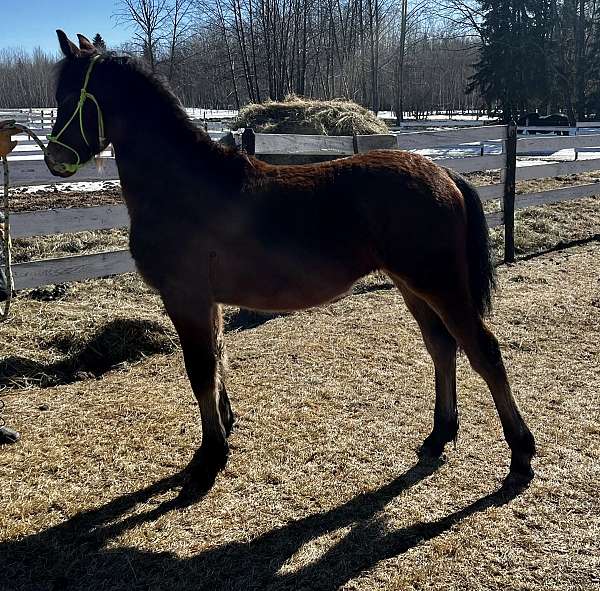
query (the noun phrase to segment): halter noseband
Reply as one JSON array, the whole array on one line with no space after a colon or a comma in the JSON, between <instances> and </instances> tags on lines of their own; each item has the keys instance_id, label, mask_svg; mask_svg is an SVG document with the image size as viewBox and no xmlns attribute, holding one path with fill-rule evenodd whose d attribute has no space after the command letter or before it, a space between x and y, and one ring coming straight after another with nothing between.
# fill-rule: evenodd
<instances>
[{"instance_id":1,"label":"halter noseband","mask_svg":"<svg viewBox=\"0 0 600 591\"><path fill-rule=\"evenodd\" d=\"M96 62L101 56L96 54L92 59L88 67L75 111L60 131L55 135L48 135L48 143L55 143L60 146L69 150L74 153L77 159L76 163L72 164L61 164L62 168L67 172L75 173L87 163L92 158L81 164L79 153L72 147L64 143L59 141L60 137L79 113L79 122L81 135L87 146L90 146L83 127L83 106L88 98L96 105L98 117L98 139L100 148L105 141L103 116L99 105L95 97L87 91L87 88L92 70Z\"/></svg>"}]
</instances>

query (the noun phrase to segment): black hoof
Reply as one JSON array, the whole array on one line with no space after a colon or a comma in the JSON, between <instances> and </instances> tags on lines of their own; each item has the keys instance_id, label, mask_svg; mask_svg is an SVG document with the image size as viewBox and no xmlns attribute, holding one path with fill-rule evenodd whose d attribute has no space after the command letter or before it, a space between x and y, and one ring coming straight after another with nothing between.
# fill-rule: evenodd
<instances>
[{"instance_id":1,"label":"black hoof","mask_svg":"<svg viewBox=\"0 0 600 591\"><path fill-rule=\"evenodd\" d=\"M438 458L442 455L446 444L453 441L456 442L459 428L458 414L454 418L446 419L438 417L434 418L434 427L432 431L424 441L418 453L419 457Z\"/></svg>"},{"instance_id":2,"label":"black hoof","mask_svg":"<svg viewBox=\"0 0 600 591\"><path fill-rule=\"evenodd\" d=\"M534 476L534 473L531 466L531 461L536 452L536 447L534 438L530 431L525 427L518 438L508 439L512 451L510 468L510 472L504 482L505 486L512 486L518 488L524 488L530 483Z\"/></svg>"},{"instance_id":3,"label":"black hoof","mask_svg":"<svg viewBox=\"0 0 600 591\"><path fill-rule=\"evenodd\" d=\"M229 447L225 440L223 444L203 443L199 450L195 454L187 469L187 481L184 487L190 492L194 491L194 494L202 495L209 491L214 484L218 473L225 468L229 453Z\"/></svg>"},{"instance_id":4,"label":"black hoof","mask_svg":"<svg viewBox=\"0 0 600 591\"><path fill-rule=\"evenodd\" d=\"M421 459L436 459L441 457L444 450L445 444L431 439L430 435L423 443L417 452L418 457Z\"/></svg>"},{"instance_id":5,"label":"black hoof","mask_svg":"<svg viewBox=\"0 0 600 591\"><path fill-rule=\"evenodd\" d=\"M504 480L503 485L504 490L518 491L526 489L534 477L534 472L530 466L528 469L523 471L521 470L517 471L512 469Z\"/></svg>"},{"instance_id":6,"label":"black hoof","mask_svg":"<svg viewBox=\"0 0 600 591\"><path fill-rule=\"evenodd\" d=\"M418 453L419 457L438 458L444 453L445 446L448 442L455 441L456 439L458 428L458 423L446 426L443 430L439 429L438 430L434 429L428 437L424 441Z\"/></svg>"}]
</instances>

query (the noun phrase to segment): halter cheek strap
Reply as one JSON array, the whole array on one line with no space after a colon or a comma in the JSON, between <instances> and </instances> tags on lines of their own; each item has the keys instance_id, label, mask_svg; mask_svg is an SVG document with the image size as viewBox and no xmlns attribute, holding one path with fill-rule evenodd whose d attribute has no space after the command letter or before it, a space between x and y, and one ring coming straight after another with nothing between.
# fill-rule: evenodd
<instances>
[{"instance_id":1,"label":"halter cheek strap","mask_svg":"<svg viewBox=\"0 0 600 591\"><path fill-rule=\"evenodd\" d=\"M91 158L81 164L79 153L72 147L58 140L74 119L79 116L80 133L87 146L90 147L83 125L83 106L89 98L96 106L98 118L98 138L100 147L105 143L103 116L97 100L91 93L87 92L87 88L92 70L100 55L96 55L92 59L85 75L84 82L76 108L74 112L62 129L55 135L48 135L48 142L56 144L74 153L76 157L76 163L72 164L61 164L62 168L67 172L75 173L87 163Z\"/></svg>"}]
</instances>

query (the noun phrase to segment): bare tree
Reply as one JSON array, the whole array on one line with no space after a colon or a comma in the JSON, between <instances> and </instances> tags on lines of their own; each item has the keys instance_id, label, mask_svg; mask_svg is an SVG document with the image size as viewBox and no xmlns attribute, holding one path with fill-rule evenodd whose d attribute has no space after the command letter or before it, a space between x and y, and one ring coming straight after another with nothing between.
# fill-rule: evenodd
<instances>
[{"instance_id":1,"label":"bare tree","mask_svg":"<svg viewBox=\"0 0 600 591\"><path fill-rule=\"evenodd\" d=\"M151 67L152 71L156 71L157 57L159 45L163 40L165 35L165 28L170 15L168 0L118 0L118 10L114 15L119 23L130 25L133 29L134 43L139 47Z\"/></svg>"},{"instance_id":2,"label":"bare tree","mask_svg":"<svg viewBox=\"0 0 600 591\"><path fill-rule=\"evenodd\" d=\"M184 56L180 55L192 35L190 31L193 13L194 4L194 0L174 0L167 11L167 15L169 45L168 68L167 76L169 81L173 81L177 66L181 61Z\"/></svg>"}]
</instances>

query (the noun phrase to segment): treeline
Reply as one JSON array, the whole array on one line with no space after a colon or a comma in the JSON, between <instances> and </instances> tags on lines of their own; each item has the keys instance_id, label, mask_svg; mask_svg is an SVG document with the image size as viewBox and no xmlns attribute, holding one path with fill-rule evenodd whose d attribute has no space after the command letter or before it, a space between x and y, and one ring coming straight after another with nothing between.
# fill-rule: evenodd
<instances>
[{"instance_id":1,"label":"treeline","mask_svg":"<svg viewBox=\"0 0 600 591\"><path fill-rule=\"evenodd\" d=\"M440 26L434 27L426 2L419 0L412 4L390 0L121 0L116 17L121 24L131 26L132 38L129 44L116 48L144 57L153 69L167 78L185 105L218 108L236 108L251 101L278 100L290 94L326 99L336 97L350 98L375 110L391 110L401 113L410 111L419 116L435 111L447 112L470 111L482 107L478 93L466 94L465 90L477 52L470 40L447 35ZM47 66L54 58L38 51L28 59L27 76L21 77L26 56L19 52L0 54L2 78L0 106L48 106L53 103L51 73Z\"/></svg>"},{"instance_id":2,"label":"treeline","mask_svg":"<svg viewBox=\"0 0 600 591\"><path fill-rule=\"evenodd\" d=\"M433 109L445 111L472 110L482 105L477 93L464 93L477 55L470 40L447 35L439 20L432 17L427 0L402 1L388 0L122 0L118 19L134 27L134 46L153 67L167 76L185 103L237 108L248 102L259 102L266 99L279 100L290 94L326 99L336 97L350 98L375 110L411 111L420 115Z\"/></svg>"},{"instance_id":3,"label":"treeline","mask_svg":"<svg viewBox=\"0 0 600 591\"><path fill-rule=\"evenodd\" d=\"M536 109L544 113L564 111L572 122L600 114L600 0L484 0L468 6L461 0L456 0L462 7L469 6L473 24L472 31L479 35L481 43L480 56L470 88L480 92L488 105L496 107L507 119L516 114Z\"/></svg>"},{"instance_id":4,"label":"treeline","mask_svg":"<svg viewBox=\"0 0 600 591\"><path fill-rule=\"evenodd\" d=\"M48 54L39 49L34 50L31 54L21 50L0 49L0 108L41 107L54 105L53 78L53 66L57 56Z\"/></svg>"},{"instance_id":5,"label":"treeline","mask_svg":"<svg viewBox=\"0 0 600 591\"><path fill-rule=\"evenodd\" d=\"M600 112L600 0L119 0L116 21L131 28L131 43L114 49L141 55L156 72L165 76L185 105L233 109L247 103L283 99L288 93L324 99L336 97L350 98L370 108L424 116L433 112L451 113L486 110L509 117L524 111L567 112L573 121ZM0 52L0 107L50 106L53 102L51 65L55 58L38 50L31 55L7 50ZM100 34L94 41L103 46Z\"/></svg>"}]
</instances>

